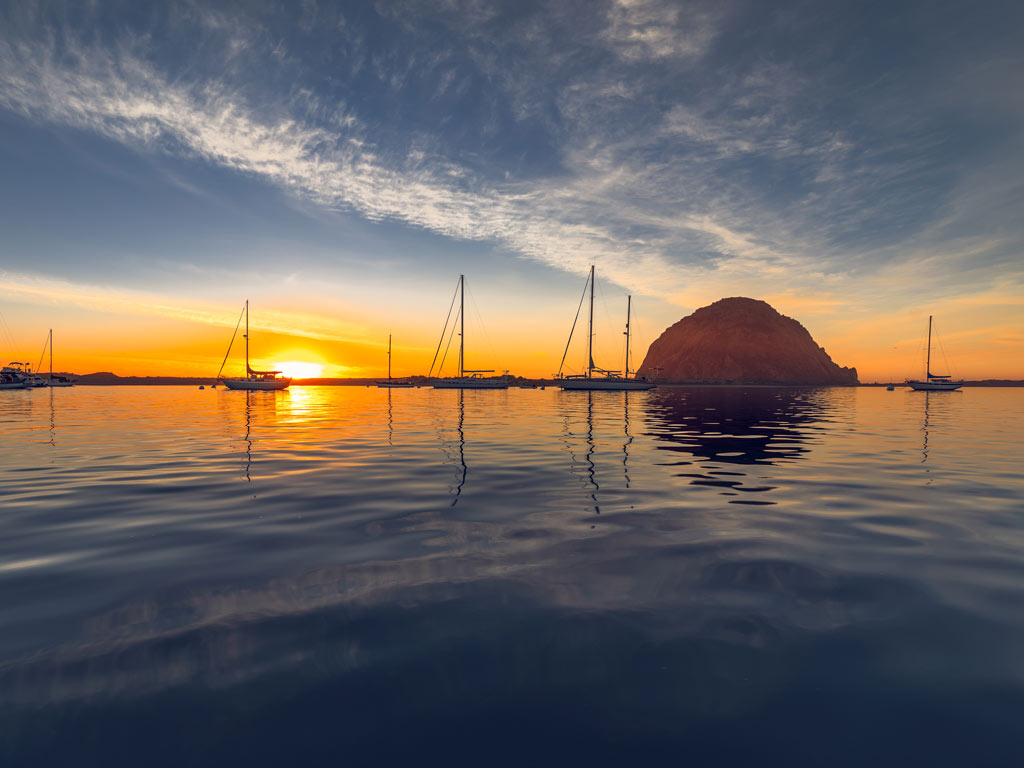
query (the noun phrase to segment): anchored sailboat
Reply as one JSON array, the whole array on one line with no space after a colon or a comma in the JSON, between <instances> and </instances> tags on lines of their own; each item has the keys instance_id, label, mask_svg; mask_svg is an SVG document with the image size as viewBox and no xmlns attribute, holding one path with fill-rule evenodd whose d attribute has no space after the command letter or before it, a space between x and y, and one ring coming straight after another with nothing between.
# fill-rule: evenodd
<instances>
[{"instance_id":1,"label":"anchored sailboat","mask_svg":"<svg viewBox=\"0 0 1024 768\"><path fill-rule=\"evenodd\" d=\"M249 303L247 299L244 310L246 323L245 339L246 343L246 376L235 378L222 378L219 371L217 379L230 389L237 390L264 391L282 390L288 387L291 382L291 378L277 376L282 371L260 371L252 369L249 362ZM235 336L233 335L225 359L225 363L230 352ZM221 372L223 371L224 363L222 363ZM236 324L235 335L238 329Z\"/></svg>"},{"instance_id":2,"label":"anchored sailboat","mask_svg":"<svg viewBox=\"0 0 1024 768\"><path fill-rule=\"evenodd\" d=\"M50 387L69 387L73 386L73 382L68 378L61 376L54 376L53 371L53 332L50 328L44 352L48 346L49 352L49 370L46 384Z\"/></svg>"},{"instance_id":3,"label":"anchored sailboat","mask_svg":"<svg viewBox=\"0 0 1024 768\"><path fill-rule=\"evenodd\" d=\"M933 318L929 315L928 338L926 368L926 376L924 380L907 380L906 384L916 391L953 391L963 387L964 381L953 382L950 375L934 375L930 371L932 328Z\"/></svg>"},{"instance_id":4,"label":"anchored sailboat","mask_svg":"<svg viewBox=\"0 0 1024 768\"><path fill-rule=\"evenodd\" d=\"M387 379L383 381L377 381L376 386L382 388L410 388L414 386L413 382L407 380L393 379L391 373L392 343L392 337L389 333L388 348L388 372Z\"/></svg>"},{"instance_id":5,"label":"anchored sailboat","mask_svg":"<svg viewBox=\"0 0 1024 768\"><path fill-rule=\"evenodd\" d=\"M457 288L460 302L458 315L460 343L458 362L458 373L457 377L438 378L430 379L429 383L433 388L460 389L508 389L508 381L504 378L484 378L481 374L494 373L494 369L465 369L464 364L464 304L465 282L464 275L460 275L459 282ZM448 320L451 315L451 306L448 315L435 356L436 361L448 329ZM443 367L447 346L438 371ZM433 362L430 371L428 375L433 374ZM449 334L449 346L451 340ZM452 330L454 334L454 325Z\"/></svg>"},{"instance_id":6,"label":"anchored sailboat","mask_svg":"<svg viewBox=\"0 0 1024 768\"><path fill-rule=\"evenodd\" d=\"M627 314L625 334L626 338L626 355L624 372L601 369L595 365L593 357L593 313L595 268L592 264L588 279L589 287L589 313L587 355L588 361L587 374L561 376L562 365L558 375L560 387L564 390L583 391L606 390L650 390L656 385L641 378L630 377L630 341L631 297L627 297ZM563 366L572 337L576 322L574 321L562 360Z\"/></svg>"}]
</instances>

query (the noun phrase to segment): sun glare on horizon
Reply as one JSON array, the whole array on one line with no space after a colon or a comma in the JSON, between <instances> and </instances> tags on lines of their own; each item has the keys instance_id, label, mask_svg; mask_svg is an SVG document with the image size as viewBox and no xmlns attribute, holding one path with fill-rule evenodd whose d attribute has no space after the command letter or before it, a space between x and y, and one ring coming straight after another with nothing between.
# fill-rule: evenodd
<instances>
[{"instance_id":1,"label":"sun glare on horizon","mask_svg":"<svg viewBox=\"0 0 1024 768\"><path fill-rule=\"evenodd\" d=\"M323 374L323 365L316 363L297 361L284 361L274 363L274 367L281 372L284 376L295 379L320 378Z\"/></svg>"}]
</instances>

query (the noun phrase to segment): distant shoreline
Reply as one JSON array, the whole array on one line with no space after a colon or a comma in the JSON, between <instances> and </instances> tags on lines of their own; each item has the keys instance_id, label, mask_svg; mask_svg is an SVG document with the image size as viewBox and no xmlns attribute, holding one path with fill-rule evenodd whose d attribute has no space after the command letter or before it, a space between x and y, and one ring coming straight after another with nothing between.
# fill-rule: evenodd
<instances>
[{"instance_id":1,"label":"distant shoreline","mask_svg":"<svg viewBox=\"0 0 1024 768\"><path fill-rule=\"evenodd\" d=\"M210 377L124 376L104 372L81 375L70 373L58 374L72 379L77 386L212 386L217 380ZM702 382L667 381L655 383L660 387L795 387L799 388L818 387L886 387L890 382L871 382L853 385L793 384L761 382ZM295 386L373 386L379 381L384 381L383 377L361 378L328 378L292 379ZM985 379L964 381L964 387L1024 387L1024 380ZM550 379L510 377L511 385L557 386L556 380ZM422 386L428 385L428 377L415 376L411 377L395 377L401 380L406 380ZM901 388L906 385L902 382L891 382L894 386Z\"/></svg>"}]
</instances>

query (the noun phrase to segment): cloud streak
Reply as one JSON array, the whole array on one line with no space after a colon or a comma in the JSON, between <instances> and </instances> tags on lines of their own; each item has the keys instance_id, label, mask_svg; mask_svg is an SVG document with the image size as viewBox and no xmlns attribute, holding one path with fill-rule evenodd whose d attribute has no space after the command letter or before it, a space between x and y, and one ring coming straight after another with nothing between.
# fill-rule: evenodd
<instances>
[{"instance_id":1,"label":"cloud streak","mask_svg":"<svg viewBox=\"0 0 1024 768\"><path fill-rule=\"evenodd\" d=\"M0 295L11 301L43 303L59 307L72 307L128 316L165 318L232 329L237 319L237 312L225 313L223 306L180 297L171 302L165 297L153 292L134 291L41 278L30 275L0 271ZM324 341L379 345L378 339L368 340L363 328L357 324L307 313L264 309L250 320L253 328L285 335Z\"/></svg>"},{"instance_id":2,"label":"cloud streak","mask_svg":"<svg viewBox=\"0 0 1024 768\"><path fill-rule=\"evenodd\" d=\"M300 27L307 36L324 26L342 30L355 53L342 79L372 72L390 91L409 92L419 67L437 67L432 100L466 89L474 74L500 86L499 96L517 122L537 121L557 148L558 166L545 176L498 175L499 158L487 169L442 149L435 136L414 132L404 147L387 145L379 121L301 81L284 91L254 89L245 79L246 63L256 56L290 62L300 55L264 28L210 11L200 14L203 29L230 33L220 74L187 70L173 75L147 54L145 36L122 35L115 44L96 45L70 30L56 36L0 41L0 106L34 120L83 129L147 152L186 156L276 185L321 207L355 212L369 221L397 221L451 238L488 243L551 266L581 273L595 261L604 276L634 290L683 302L729 285L757 286L765 293L786 293L855 278L861 295L916 271L919 289L987 285L985 274L968 265L1002 263L1002 276L1021 274L1006 259L1024 241L1019 230L972 233L969 218L990 199L983 172L961 188L951 178L938 190L927 143L936 139L917 124L865 114L872 130L859 135L819 105L833 75L800 69L784 57L734 55L730 66L719 66L730 5L710 11L653 0L613 0L569 41L561 42L571 18L546 29L535 16L516 22L514 36L494 32L508 21L491 6L442 3L445 47L401 55L369 49L355 23L303 17ZM403 12L406 32L427 24L427 13L412 5ZM1020 196L1020 183L1003 178L1001 194ZM456 55L461 49L476 70L468 74Z\"/></svg>"}]
</instances>

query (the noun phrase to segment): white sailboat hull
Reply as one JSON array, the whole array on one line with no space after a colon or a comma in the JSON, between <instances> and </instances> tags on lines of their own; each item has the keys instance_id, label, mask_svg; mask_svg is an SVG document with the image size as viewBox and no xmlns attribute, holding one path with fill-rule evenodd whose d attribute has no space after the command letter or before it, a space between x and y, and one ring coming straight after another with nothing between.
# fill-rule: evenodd
<instances>
[{"instance_id":1,"label":"white sailboat hull","mask_svg":"<svg viewBox=\"0 0 1024 768\"><path fill-rule=\"evenodd\" d=\"M963 382L953 382L945 381L941 382L933 381L927 381L909 380L905 383L915 391L954 391L959 389L963 386Z\"/></svg>"},{"instance_id":2,"label":"white sailboat hull","mask_svg":"<svg viewBox=\"0 0 1024 768\"><path fill-rule=\"evenodd\" d=\"M563 379L559 385L564 391L640 391L649 390L655 387L653 383L641 380L605 378L582 378L578 379Z\"/></svg>"},{"instance_id":3,"label":"white sailboat hull","mask_svg":"<svg viewBox=\"0 0 1024 768\"><path fill-rule=\"evenodd\" d=\"M433 379L429 381L430 386L436 389L508 389L508 382L500 379L488 379L468 377L453 377L451 378Z\"/></svg>"},{"instance_id":4,"label":"white sailboat hull","mask_svg":"<svg viewBox=\"0 0 1024 768\"><path fill-rule=\"evenodd\" d=\"M285 390L291 383L291 378L260 379L238 378L227 378L221 381L228 389L236 390L257 391L270 391Z\"/></svg>"}]
</instances>

